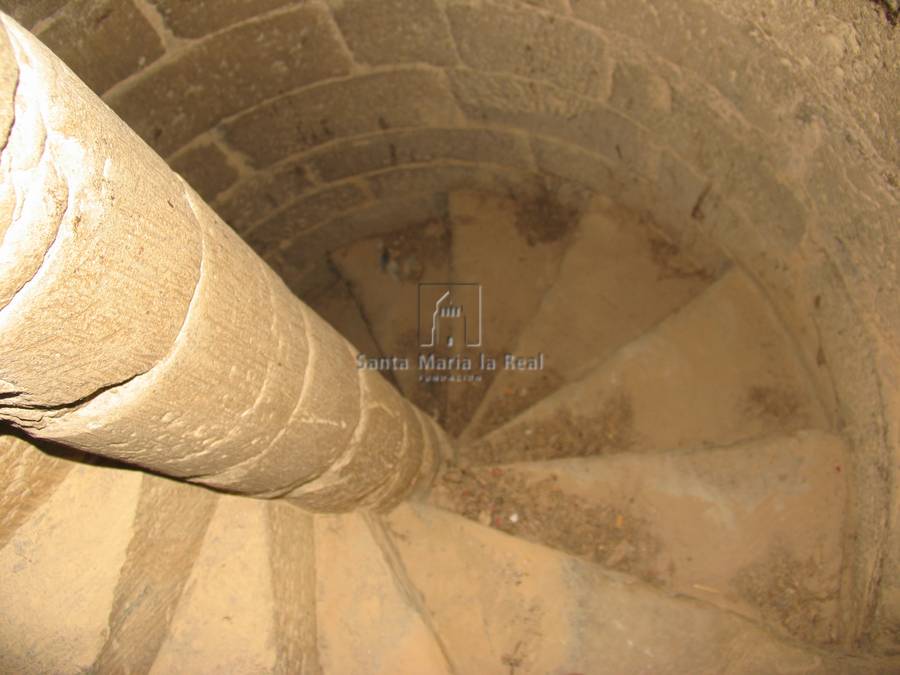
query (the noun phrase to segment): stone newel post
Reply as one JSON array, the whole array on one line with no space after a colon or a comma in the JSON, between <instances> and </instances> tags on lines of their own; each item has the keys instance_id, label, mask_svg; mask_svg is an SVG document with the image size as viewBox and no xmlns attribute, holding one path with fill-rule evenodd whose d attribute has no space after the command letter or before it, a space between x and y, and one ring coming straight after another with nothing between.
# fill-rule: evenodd
<instances>
[{"instance_id":1,"label":"stone newel post","mask_svg":"<svg viewBox=\"0 0 900 675\"><path fill-rule=\"evenodd\" d=\"M0 293L0 417L30 433L168 475L242 494L288 498L312 509L333 510L390 504L431 479L445 440L436 425L406 401L377 374L357 370L351 346L299 300L175 173L39 42L6 16L0 34Z\"/></svg>"}]
</instances>

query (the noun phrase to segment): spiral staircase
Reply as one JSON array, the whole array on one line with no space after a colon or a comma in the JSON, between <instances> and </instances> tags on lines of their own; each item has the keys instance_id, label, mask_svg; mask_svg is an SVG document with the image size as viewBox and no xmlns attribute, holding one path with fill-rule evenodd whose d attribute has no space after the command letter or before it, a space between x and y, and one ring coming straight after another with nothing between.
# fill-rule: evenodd
<instances>
[{"instance_id":1,"label":"spiral staircase","mask_svg":"<svg viewBox=\"0 0 900 675\"><path fill-rule=\"evenodd\" d=\"M822 69L783 74L804 64L805 42L788 43L797 8L767 8L782 20L757 34L757 5L695 0L669 7L621 0L371 0L225 2L9 0L0 7L37 34L233 226L303 300L378 366L386 380L445 429L452 441L431 490L384 512L310 513L290 503L218 492L5 430L0 437L0 673L375 673L484 675L899 673L895 453L896 351L885 335L896 313L890 290L897 195L890 134L880 136L890 105L851 78L842 92ZM479 284L483 294L483 344L420 347L421 284ZM477 367L461 381L430 380L417 365L422 353L471 358ZM836 18L824 47L854 60L854 75L867 66ZM872 32L886 55L897 47ZM724 66L708 65L711 45ZM497 368L477 368L483 353Z\"/></svg>"},{"instance_id":2,"label":"spiral staircase","mask_svg":"<svg viewBox=\"0 0 900 675\"><path fill-rule=\"evenodd\" d=\"M852 658L837 647L847 494L844 443L834 432L792 344L758 287L737 267L722 259L697 260L638 217L595 198L540 242L521 229L535 205L492 194L467 191L449 194L447 219L353 242L331 254L341 280L309 301L369 355L409 355L419 282L483 279L485 340L495 353L544 354L543 371L485 370L481 382L422 383L408 371L389 373L404 393L458 432L455 452L427 499L407 502L389 513L309 514L289 504L224 495L122 467L107 466L7 437L3 545L0 555L3 605L17 608L17 620L0 623L5 672L656 673L892 672L897 662Z\"/></svg>"}]
</instances>

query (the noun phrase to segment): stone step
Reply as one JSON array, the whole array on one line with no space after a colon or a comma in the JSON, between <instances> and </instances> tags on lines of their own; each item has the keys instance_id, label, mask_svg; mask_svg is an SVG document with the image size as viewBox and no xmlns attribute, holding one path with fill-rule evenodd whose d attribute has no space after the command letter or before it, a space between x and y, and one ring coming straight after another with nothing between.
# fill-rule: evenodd
<instances>
[{"instance_id":1,"label":"stone step","mask_svg":"<svg viewBox=\"0 0 900 675\"><path fill-rule=\"evenodd\" d=\"M66 459L77 455L58 446L45 446L57 453L52 455L40 449L31 442L14 435L2 434L0 438L0 549L13 537L18 528L29 520L32 514L50 498L68 474L77 464Z\"/></svg>"},{"instance_id":2,"label":"stone step","mask_svg":"<svg viewBox=\"0 0 900 675\"><path fill-rule=\"evenodd\" d=\"M408 368L393 367L383 373L394 381L407 398L441 422L445 407L445 392L441 385L419 381L416 365L418 350L419 283L443 283L450 279L451 231L445 222L431 221L379 236L358 240L331 253L331 261L346 282L363 315L378 347L378 353L366 356L407 359Z\"/></svg>"},{"instance_id":3,"label":"stone step","mask_svg":"<svg viewBox=\"0 0 900 675\"><path fill-rule=\"evenodd\" d=\"M644 584L607 572L586 561L509 535L428 506L410 504L399 507L388 518L391 535L408 576L420 592L428 612L454 660L456 672L484 675L518 673L731 673L847 673L822 653L810 652L783 642L747 620L697 601L672 597Z\"/></svg>"},{"instance_id":4,"label":"stone step","mask_svg":"<svg viewBox=\"0 0 900 675\"><path fill-rule=\"evenodd\" d=\"M109 618L116 602L116 588L126 561L143 478L139 472L76 464L25 521L19 524L0 551L0 596L3 610L0 619L0 672L17 673L62 672L88 672L103 649L107 634Z\"/></svg>"},{"instance_id":5,"label":"stone step","mask_svg":"<svg viewBox=\"0 0 900 675\"><path fill-rule=\"evenodd\" d=\"M160 649L150 673L188 672L209 673L316 672L314 604L314 565L312 517L289 504L222 495L219 500L171 623L169 634Z\"/></svg>"},{"instance_id":6,"label":"stone step","mask_svg":"<svg viewBox=\"0 0 900 675\"><path fill-rule=\"evenodd\" d=\"M153 664L156 654L168 635L172 618L184 590L218 500L218 494L188 484L162 478L149 474L142 474L143 478L132 525L131 538L115 589L113 602L108 619L108 636L92 667L91 672L148 672Z\"/></svg>"},{"instance_id":7,"label":"stone step","mask_svg":"<svg viewBox=\"0 0 900 675\"><path fill-rule=\"evenodd\" d=\"M722 262L704 255L702 264L694 261L701 256L689 254L636 214L609 206L596 198L578 224L561 264L557 279L509 350L518 355L545 354L545 369L539 372L499 371L488 394L462 439L478 437L499 426L565 383L578 378L611 355L617 348L636 338L694 297L711 283ZM497 311L496 306L489 315L493 323ZM509 283L517 283L520 279L513 277Z\"/></svg>"},{"instance_id":8,"label":"stone step","mask_svg":"<svg viewBox=\"0 0 900 675\"><path fill-rule=\"evenodd\" d=\"M842 548L842 525L847 508L846 451L840 438L818 431L805 431L720 448L647 454L641 453L449 470L441 475L430 497L431 503L520 538L540 543L635 577L679 595L691 596L767 624L806 642L829 643L837 639Z\"/></svg>"},{"instance_id":9,"label":"stone step","mask_svg":"<svg viewBox=\"0 0 900 675\"><path fill-rule=\"evenodd\" d=\"M421 613L416 593L399 569L391 543L384 534L384 525L377 516L357 514L335 516L315 516L316 531L318 648L322 672L352 675L408 673L452 673L433 628Z\"/></svg>"},{"instance_id":10,"label":"stone step","mask_svg":"<svg viewBox=\"0 0 900 675\"><path fill-rule=\"evenodd\" d=\"M536 187L515 197L471 191L458 191L448 195L448 219L452 229L452 254L451 281L476 283L482 291L481 317L465 317L467 322L479 320L483 338L479 346L467 347L461 333L451 353L479 360L481 352L501 362L505 353L513 352L518 336L534 315L557 276L560 264L578 217L577 204L574 197L559 196L547 187ZM496 371L480 371L480 381L449 386L445 424L451 435L458 435L468 423L488 389Z\"/></svg>"},{"instance_id":11,"label":"stone step","mask_svg":"<svg viewBox=\"0 0 900 675\"><path fill-rule=\"evenodd\" d=\"M511 422L459 450L462 463L483 464L680 448L723 445L771 434L809 428L828 428L828 422L793 345L764 298L742 272L734 268L681 310L638 339L618 350L607 362L533 406Z\"/></svg>"}]
</instances>

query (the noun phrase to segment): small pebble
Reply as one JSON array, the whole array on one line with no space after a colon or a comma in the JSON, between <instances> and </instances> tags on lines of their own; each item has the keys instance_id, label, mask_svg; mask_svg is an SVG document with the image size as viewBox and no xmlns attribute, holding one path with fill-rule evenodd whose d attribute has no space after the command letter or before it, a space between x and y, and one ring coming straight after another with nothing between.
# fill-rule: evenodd
<instances>
[{"instance_id":1,"label":"small pebble","mask_svg":"<svg viewBox=\"0 0 900 675\"><path fill-rule=\"evenodd\" d=\"M509 517L510 522L515 523L519 522L519 517L517 513L512 513Z\"/></svg>"}]
</instances>

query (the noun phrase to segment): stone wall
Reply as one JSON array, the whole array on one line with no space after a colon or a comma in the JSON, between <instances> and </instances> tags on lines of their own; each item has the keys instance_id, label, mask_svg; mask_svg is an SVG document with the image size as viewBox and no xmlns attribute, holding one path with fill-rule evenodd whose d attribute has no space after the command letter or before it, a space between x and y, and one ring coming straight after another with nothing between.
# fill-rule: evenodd
<instances>
[{"instance_id":1,"label":"stone wall","mask_svg":"<svg viewBox=\"0 0 900 675\"><path fill-rule=\"evenodd\" d=\"M204 196L300 294L332 282L324 252L356 238L442 215L447 191L466 186L512 193L550 188L565 196L576 189L607 194L657 221L685 247L716 246L749 271L773 301L796 339L834 421L854 445L856 494L847 539L857 556L847 565L844 638L886 651L900 651L900 498L895 483L900 451L900 207L900 46L896 33L873 4L857 0L781 3L690 0L662 4L643 0L360 0L178 2L174 0L4 0L0 4L62 57L105 101Z\"/></svg>"}]
</instances>

